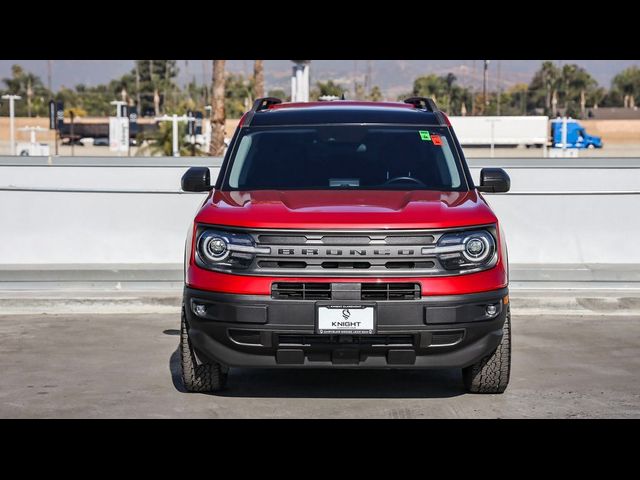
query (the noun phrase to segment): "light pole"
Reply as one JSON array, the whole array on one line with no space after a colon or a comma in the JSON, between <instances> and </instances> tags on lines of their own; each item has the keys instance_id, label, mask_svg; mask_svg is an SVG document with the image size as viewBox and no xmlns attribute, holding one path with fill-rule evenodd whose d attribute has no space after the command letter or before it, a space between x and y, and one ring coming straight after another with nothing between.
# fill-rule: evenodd
<instances>
[{"instance_id":1,"label":"light pole","mask_svg":"<svg viewBox=\"0 0 640 480\"><path fill-rule=\"evenodd\" d=\"M176 114L171 115L164 115L161 117L155 117L155 121L172 121L172 148L174 157L180 157L179 148L178 137L179 133L178 126L178 122L187 122L191 120L185 115L179 116Z\"/></svg>"},{"instance_id":2,"label":"light pole","mask_svg":"<svg viewBox=\"0 0 640 480\"><path fill-rule=\"evenodd\" d=\"M70 112L70 122L71 120L70 126L71 146L71 155L73 158L74 154L74 147L75 143L74 132L74 123L75 113L72 109Z\"/></svg>"},{"instance_id":3,"label":"light pole","mask_svg":"<svg viewBox=\"0 0 640 480\"><path fill-rule=\"evenodd\" d=\"M487 121L489 121L491 126L491 158L494 158L495 154L495 122L499 122L501 120L497 118L488 118Z\"/></svg>"},{"instance_id":4,"label":"light pole","mask_svg":"<svg viewBox=\"0 0 640 480\"><path fill-rule=\"evenodd\" d=\"M488 70L489 60L484 60L483 83L483 101L484 103L483 114L486 115L486 110L488 109L489 103L487 95Z\"/></svg>"},{"instance_id":5,"label":"light pole","mask_svg":"<svg viewBox=\"0 0 640 480\"><path fill-rule=\"evenodd\" d=\"M15 155L15 143L14 108L14 100L21 100L21 96L15 95L7 94L2 96L2 100L3 99L9 100L10 127L10 137L11 155Z\"/></svg>"}]
</instances>

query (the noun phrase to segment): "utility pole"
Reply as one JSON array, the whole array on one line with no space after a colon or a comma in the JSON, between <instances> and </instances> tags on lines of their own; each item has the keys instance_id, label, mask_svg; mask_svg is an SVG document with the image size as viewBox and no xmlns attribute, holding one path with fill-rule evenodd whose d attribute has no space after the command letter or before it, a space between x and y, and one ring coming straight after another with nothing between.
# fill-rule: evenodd
<instances>
[{"instance_id":1,"label":"utility pole","mask_svg":"<svg viewBox=\"0 0 640 480\"><path fill-rule=\"evenodd\" d=\"M366 72L364 82L364 88L365 94L368 98L371 92L372 82L372 60L367 60L366 68Z\"/></svg>"},{"instance_id":2,"label":"utility pole","mask_svg":"<svg viewBox=\"0 0 640 480\"><path fill-rule=\"evenodd\" d=\"M136 83L136 99L137 103L138 115L142 115L141 95L140 92L140 82L139 61L137 60L135 61Z\"/></svg>"},{"instance_id":3,"label":"utility pole","mask_svg":"<svg viewBox=\"0 0 640 480\"><path fill-rule=\"evenodd\" d=\"M10 127L10 139L11 155L15 155L15 134L14 115L15 117L14 104L15 100L20 100L21 96L8 94L2 96L2 100L3 99L9 100Z\"/></svg>"},{"instance_id":4,"label":"utility pole","mask_svg":"<svg viewBox=\"0 0 640 480\"><path fill-rule=\"evenodd\" d=\"M52 60L47 60L47 78L48 84L47 82L49 92L52 92Z\"/></svg>"},{"instance_id":5,"label":"utility pole","mask_svg":"<svg viewBox=\"0 0 640 480\"><path fill-rule=\"evenodd\" d=\"M501 113L500 109L501 103L500 104L501 98L501 63L499 59L497 62L497 115L499 116Z\"/></svg>"},{"instance_id":6,"label":"utility pole","mask_svg":"<svg viewBox=\"0 0 640 480\"><path fill-rule=\"evenodd\" d=\"M472 83L470 88L471 90L471 116L476 115L476 107L475 103L476 91L475 89L476 85L476 62L474 59L472 62L472 73L471 75L472 79Z\"/></svg>"},{"instance_id":7,"label":"utility pole","mask_svg":"<svg viewBox=\"0 0 640 480\"><path fill-rule=\"evenodd\" d=\"M354 93L353 98L356 100L360 100L360 98L358 98L358 92L357 71L357 60L354 60L354 64L353 69L354 67L353 74L353 85Z\"/></svg>"},{"instance_id":8,"label":"utility pole","mask_svg":"<svg viewBox=\"0 0 640 480\"><path fill-rule=\"evenodd\" d=\"M206 60L202 60L202 76L204 95L204 105L208 105L209 101L209 92L208 83L207 66L207 62Z\"/></svg>"},{"instance_id":9,"label":"utility pole","mask_svg":"<svg viewBox=\"0 0 640 480\"><path fill-rule=\"evenodd\" d=\"M486 116L486 112L488 109L489 103L487 95L488 70L489 60L484 60L483 83L483 101L484 105L483 112Z\"/></svg>"},{"instance_id":10,"label":"utility pole","mask_svg":"<svg viewBox=\"0 0 640 480\"><path fill-rule=\"evenodd\" d=\"M74 135L74 120L75 114L73 110L70 110L70 132L71 139L70 137L71 149L71 155L73 158L74 154L74 146L75 142Z\"/></svg>"}]
</instances>

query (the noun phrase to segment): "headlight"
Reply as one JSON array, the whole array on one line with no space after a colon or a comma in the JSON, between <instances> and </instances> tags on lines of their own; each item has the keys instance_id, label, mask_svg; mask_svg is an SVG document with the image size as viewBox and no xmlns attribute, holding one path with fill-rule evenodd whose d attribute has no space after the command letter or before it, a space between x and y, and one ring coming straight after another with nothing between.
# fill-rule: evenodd
<instances>
[{"instance_id":1,"label":"headlight","mask_svg":"<svg viewBox=\"0 0 640 480\"><path fill-rule=\"evenodd\" d=\"M439 239L435 252L442 266L448 270L461 270L468 271L485 269L494 265L496 260L496 243L492 234L485 230L470 231L445 234Z\"/></svg>"},{"instance_id":2,"label":"headlight","mask_svg":"<svg viewBox=\"0 0 640 480\"><path fill-rule=\"evenodd\" d=\"M270 247L256 247L254 243L253 239L250 235L223 231L213 229L203 228L198 233L196 245L196 263L201 267L213 270L226 271L234 269L246 269L251 265L257 253L270 254Z\"/></svg>"},{"instance_id":3,"label":"headlight","mask_svg":"<svg viewBox=\"0 0 640 480\"><path fill-rule=\"evenodd\" d=\"M227 240L223 237L209 234L211 235L202 235L202 252L204 257L209 261L217 262L227 257L229 253L227 246Z\"/></svg>"}]
</instances>

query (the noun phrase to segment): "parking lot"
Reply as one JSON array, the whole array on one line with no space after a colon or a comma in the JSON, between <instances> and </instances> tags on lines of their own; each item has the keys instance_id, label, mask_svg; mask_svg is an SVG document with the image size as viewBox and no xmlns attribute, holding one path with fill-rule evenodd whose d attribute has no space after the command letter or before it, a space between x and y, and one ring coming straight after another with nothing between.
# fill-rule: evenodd
<instances>
[{"instance_id":1,"label":"parking lot","mask_svg":"<svg viewBox=\"0 0 640 480\"><path fill-rule=\"evenodd\" d=\"M216 395L184 393L180 379L177 349L179 321L178 314L6 315L0 317L0 417L5 418L187 418L504 418L617 418L640 417L640 386L637 381L640 368L640 316L513 316L513 365L511 383L505 395L479 395L464 394L459 371L231 370L228 390Z\"/></svg>"}]
</instances>

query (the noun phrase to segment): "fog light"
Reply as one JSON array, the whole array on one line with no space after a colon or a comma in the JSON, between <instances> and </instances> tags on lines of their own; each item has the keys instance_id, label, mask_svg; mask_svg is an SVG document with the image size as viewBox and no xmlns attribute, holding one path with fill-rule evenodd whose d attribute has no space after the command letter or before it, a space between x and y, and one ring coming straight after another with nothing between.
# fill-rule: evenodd
<instances>
[{"instance_id":1,"label":"fog light","mask_svg":"<svg viewBox=\"0 0 640 480\"><path fill-rule=\"evenodd\" d=\"M488 316L492 316L496 315L497 311L497 307L494 305L488 305L486 308L486 313Z\"/></svg>"},{"instance_id":2,"label":"fog light","mask_svg":"<svg viewBox=\"0 0 640 480\"><path fill-rule=\"evenodd\" d=\"M206 306L202 304L194 304L193 310L196 315L202 317L206 316Z\"/></svg>"}]
</instances>

